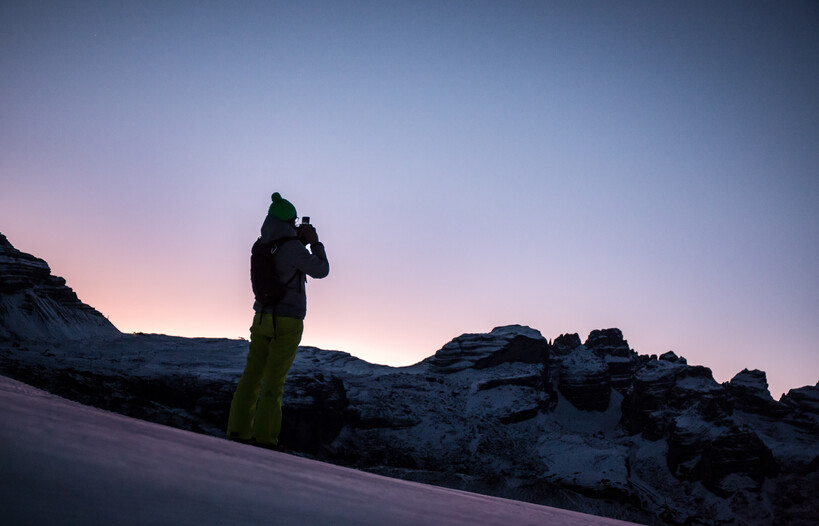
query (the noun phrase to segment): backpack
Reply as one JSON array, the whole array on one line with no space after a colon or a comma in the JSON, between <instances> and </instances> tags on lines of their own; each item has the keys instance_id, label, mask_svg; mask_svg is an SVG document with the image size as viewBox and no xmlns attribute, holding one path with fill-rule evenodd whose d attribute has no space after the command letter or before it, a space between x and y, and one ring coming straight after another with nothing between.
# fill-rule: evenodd
<instances>
[{"instance_id":1,"label":"backpack","mask_svg":"<svg viewBox=\"0 0 819 526\"><path fill-rule=\"evenodd\" d=\"M284 296L287 285L301 273L297 271L289 281L283 283L276 271L275 260L278 249L287 241L298 239L297 237L285 237L266 243L262 242L260 237L254 244L251 251L251 285L256 300L264 307L277 305Z\"/></svg>"}]
</instances>

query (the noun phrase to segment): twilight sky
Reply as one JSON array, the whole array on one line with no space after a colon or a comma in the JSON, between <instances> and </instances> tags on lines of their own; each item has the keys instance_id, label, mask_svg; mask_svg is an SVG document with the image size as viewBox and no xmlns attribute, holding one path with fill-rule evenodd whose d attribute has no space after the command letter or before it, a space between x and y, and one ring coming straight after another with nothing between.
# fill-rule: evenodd
<instances>
[{"instance_id":1,"label":"twilight sky","mask_svg":"<svg viewBox=\"0 0 819 526\"><path fill-rule=\"evenodd\" d=\"M404 366L429 356L454 336L513 323L531 325L549 338L574 331L584 339L595 328L619 327L637 352L656 355L670 349L713 370L717 381L726 381L744 367L766 370L773 395L819 381L819 4L815 2L217 2L6 1L0 4L0 229L18 249L43 257L89 303L122 330L197 336L247 337L252 314L248 256L274 191L279 191L315 224L331 259L330 277L309 283L309 308L303 344L346 351L372 362Z\"/></svg>"}]
</instances>

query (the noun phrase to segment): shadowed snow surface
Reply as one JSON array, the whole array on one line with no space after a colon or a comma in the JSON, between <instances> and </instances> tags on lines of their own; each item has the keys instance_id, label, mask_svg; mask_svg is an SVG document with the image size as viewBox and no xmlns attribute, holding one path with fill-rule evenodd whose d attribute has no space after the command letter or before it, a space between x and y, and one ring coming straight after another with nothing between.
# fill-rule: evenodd
<instances>
[{"instance_id":1,"label":"shadowed snow surface","mask_svg":"<svg viewBox=\"0 0 819 526\"><path fill-rule=\"evenodd\" d=\"M387 478L138 420L74 403L4 377L0 379L0 500L5 524L166 524L183 525L264 523L282 525L453 525L609 525L629 523L546 507Z\"/></svg>"}]
</instances>

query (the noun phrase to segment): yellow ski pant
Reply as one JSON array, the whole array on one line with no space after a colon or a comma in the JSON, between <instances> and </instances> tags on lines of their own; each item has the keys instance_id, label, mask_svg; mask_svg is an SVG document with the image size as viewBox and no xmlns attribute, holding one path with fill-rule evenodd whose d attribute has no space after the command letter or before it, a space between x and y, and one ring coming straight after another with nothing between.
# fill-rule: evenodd
<instances>
[{"instance_id":1,"label":"yellow ski pant","mask_svg":"<svg viewBox=\"0 0 819 526\"><path fill-rule=\"evenodd\" d=\"M256 313L250 330L251 334L246 367L240 379L232 400L228 424L228 437L241 440L251 440L264 445L276 445L281 428L281 403L286 377L295 357L303 332L303 320L276 315L274 328L273 314L267 313Z\"/></svg>"}]
</instances>

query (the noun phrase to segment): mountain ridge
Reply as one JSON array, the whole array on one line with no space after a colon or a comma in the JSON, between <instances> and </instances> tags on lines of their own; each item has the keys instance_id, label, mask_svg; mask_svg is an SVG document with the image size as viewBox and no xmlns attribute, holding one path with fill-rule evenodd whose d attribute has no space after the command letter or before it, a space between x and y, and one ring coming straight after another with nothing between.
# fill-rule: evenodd
<instances>
[{"instance_id":1,"label":"mountain ridge","mask_svg":"<svg viewBox=\"0 0 819 526\"><path fill-rule=\"evenodd\" d=\"M18 250L0 232L0 337L22 339L82 339L90 337L102 338L117 336L119 332L110 321L95 309L79 300L75 292L67 286L64 278L52 275L50 267L44 260Z\"/></svg>"},{"instance_id":2,"label":"mountain ridge","mask_svg":"<svg viewBox=\"0 0 819 526\"><path fill-rule=\"evenodd\" d=\"M285 385L282 443L294 451L331 462L397 477L652 524L742 524L808 524L819 512L812 496L819 486L819 385L792 389L777 402L769 394L765 372L745 369L723 384L716 382L709 368L691 364L671 351L660 356L638 355L617 328L593 330L583 343L577 333L559 335L552 342L530 327L516 325L456 337L431 356L409 367L374 365L345 353L302 346ZM4 337L0 333L0 369L2 373L75 400L144 419L223 437L230 399L244 364L247 341L206 338L191 339L141 334L58 342L40 337Z\"/></svg>"}]
</instances>

